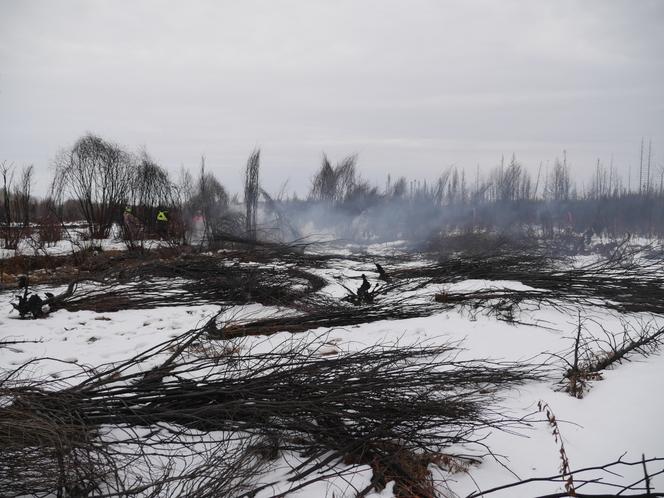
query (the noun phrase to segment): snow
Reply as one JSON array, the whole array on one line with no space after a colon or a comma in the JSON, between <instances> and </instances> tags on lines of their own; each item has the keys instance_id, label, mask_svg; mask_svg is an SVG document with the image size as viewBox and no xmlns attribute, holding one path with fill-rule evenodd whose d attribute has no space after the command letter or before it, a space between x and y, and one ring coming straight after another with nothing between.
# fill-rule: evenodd
<instances>
[{"instance_id":1,"label":"snow","mask_svg":"<svg viewBox=\"0 0 664 498\"><path fill-rule=\"evenodd\" d=\"M36 239L26 238L19 241L17 250L0 248L0 259L10 258L16 256L25 256L42 255L57 256L70 254L92 248L101 248L102 251L122 251L127 250L127 244L120 236L120 230L118 226L114 225L109 238L103 239L86 239L86 229L69 229L65 237L61 240L54 243L42 244ZM169 245L167 241L150 239L142 241L143 247L148 250Z\"/></svg>"},{"instance_id":2,"label":"snow","mask_svg":"<svg viewBox=\"0 0 664 498\"><path fill-rule=\"evenodd\" d=\"M444 286L443 289L449 292L471 292L483 290L503 290L507 289L519 291L528 291L539 290L516 281L497 280L489 281L491 280L470 279Z\"/></svg>"},{"instance_id":3,"label":"snow","mask_svg":"<svg viewBox=\"0 0 664 498\"><path fill-rule=\"evenodd\" d=\"M537 403L542 399L555 413L572 469L607 463L626 453L625 459L638 461L643 453L647 457L664 456L664 431L658 430L664 405L664 357L660 352L646 358L637 357L602 373L603 380L593 381L590 389L581 400L560 391L553 374L551 381L531 383L503 394L502 411L531 420L530 426L516 434L498 431L487 433L486 444L496 456L485 457L480 465L471 467L467 474L446 475L432 468L435 477L445 480L453 493L463 497L478 489L486 489L533 476L557 475L560 467L558 448L543 414L537 412ZM185 306L106 313L56 311L43 320L19 320L15 312L9 312L12 292L0 294L0 328L0 340L19 340L40 341L0 348L0 369L12 369L36 358L47 357L52 359L32 366L23 374L38 377L62 377L77 370L77 365L99 365L123 360L202 324L220 311L218 306ZM377 344L422 344L433 345L456 341L460 343L459 359L482 359L548 364L561 377L565 365L554 355L570 349L575 336L578 318L577 313L549 307L526 306L519 317L519 325L500 321L480 311L471 312L462 308L419 318L380 321L344 328L318 328L305 334L320 343L317 354L332 355ZM294 497L351 496L370 483L371 469L365 465L342 477L323 480L289 494ZM324 268L306 269L325 278L329 284L320 291L331 297L341 297L346 293L341 283L354 289L362 272L374 271L373 264L360 264L340 258L328 261ZM586 306L580 315L590 332L601 334L603 328L615 332L621 331L625 323L635 326L650 322L664 327L664 317L645 314L620 315L602 308ZM409 294L412 299L431 299L432 294L439 290L470 291L485 289L533 290L519 282L468 280L447 286L429 286ZM286 482L286 471L298 462L298 455L285 454L260 481L278 483L256 496L261 497L288 490L294 483ZM296 312L283 308L251 305L226 308L218 319L239 321ZM250 337L236 341L259 352L277 349L285 341L304 338L283 332L266 337ZM540 483L496 493L495 497L528 496L552 492L551 486ZM627 480L637 480L643 476L640 466L620 470ZM371 251L386 253L401 248L401 243L377 245ZM384 491L368 494L374 498L394 496L392 482ZM664 481L661 476L652 482L655 489L664 489ZM479 452L481 448L463 448L464 453ZM587 493L598 489L587 487Z\"/></svg>"},{"instance_id":4,"label":"snow","mask_svg":"<svg viewBox=\"0 0 664 498\"><path fill-rule=\"evenodd\" d=\"M580 400L561 392L557 392L547 383L529 385L512 394L505 402L505 409L524 414L537 410L537 401L542 400L548 403L558 420L565 447L572 469L584 468L613 461L625 454L624 460L639 461L643 453L647 457L660 456L664 448L664 432L658 429L657 413L661 413L662 405L661 394L664 390L664 362L660 356L623 365L603 373L604 380L593 383L592 389ZM507 456L504 462L520 479L558 475L560 464L557 445L551 434L551 428L544 422L538 422L523 438L495 431L485 441L494 453ZM459 496L465 496L478 488L486 489L513 482L516 478L498 462L489 458L478 468L470 470L472 476L458 476L454 489ZM543 484L535 484L495 493L492 497L534 496L551 492L551 487ZM620 472L626 482L635 481L643 477L641 466L626 469L621 467ZM662 489L664 483L661 478L653 483L655 489ZM584 492L601 492L602 488L587 487Z\"/></svg>"}]
</instances>

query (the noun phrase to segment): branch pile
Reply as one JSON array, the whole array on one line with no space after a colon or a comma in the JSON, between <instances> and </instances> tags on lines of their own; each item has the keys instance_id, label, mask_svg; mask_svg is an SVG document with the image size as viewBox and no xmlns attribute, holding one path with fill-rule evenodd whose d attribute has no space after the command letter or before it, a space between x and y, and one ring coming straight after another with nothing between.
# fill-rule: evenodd
<instances>
[{"instance_id":1,"label":"branch pile","mask_svg":"<svg viewBox=\"0 0 664 498\"><path fill-rule=\"evenodd\" d=\"M610 257L569 268L569 261L538 254L516 253L492 255L458 255L441 260L438 264L418 268L401 270L392 274L398 278L429 278L431 283L453 283L468 279L482 279L520 282L534 289L525 291L506 289L501 291L501 297L519 302L527 299L569 302L573 304L598 304L622 312L641 312L664 313L664 267L660 261L643 259L625 250L617 250ZM448 295L449 301L482 298L481 294L460 292Z\"/></svg>"},{"instance_id":2,"label":"branch pile","mask_svg":"<svg viewBox=\"0 0 664 498\"><path fill-rule=\"evenodd\" d=\"M664 458L660 457L646 458L642 456L641 460L626 460L623 455L616 460L603 464L569 471L569 473L539 477L533 477L496 487L471 493L465 498L477 498L514 488L521 488L516 492L521 496L532 496L536 498L562 498L566 497L587 498L608 498L613 497L636 498L647 498L664 497L664 493L656 491L652 484L653 478L664 475ZM533 495L525 490L530 483L550 483L553 492L545 495ZM642 467L643 476L633 481L627 481L622 474L631 467ZM576 487L568 491L559 491L561 487L567 483L571 476ZM594 492L586 489L594 487Z\"/></svg>"},{"instance_id":3,"label":"branch pile","mask_svg":"<svg viewBox=\"0 0 664 498\"><path fill-rule=\"evenodd\" d=\"M244 304L257 301L262 304L285 305L321 288L325 282L322 278L294 267L282 265L278 266L236 264L226 265L219 258L207 257L195 257L163 262L157 261L108 273L94 283L78 281L71 285L65 293L48 302L52 309L65 309L69 311L90 310L100 312L151 308L163 306L231 303Z\"/></svg>"},{"instance_id":4,"label":"branch pile","mask_svg":"<svg viewBox=\"0 0 664 498\"><path fill-rule=\"evenodd\" d=\"M270 353L256 353L244 343L204 343L205 327L158 346L125 362L80 372L66 379L39 382L19 380L24 367L5 375L0 385L0 484L6 497L51 492L60 496L97 489L104 496L216 496L249 496L253 490L276 484L259 482L258 471L283 451L300 453L301 464L288 473L289 486L302 486L319 478L319 472L339 464L372 466L374 476L370 488L379 488L396 479L398 496L435 496L435 487L427 467L431 462L442 466L451 459L443 452L453 444L480 444L486 428L513 430L525 422L498 412L499 390L544 377L541 367L456 360L457 345L392 347L376 346L331 357L320 352L320 342L291 342Z\"/></svg>"},{"instance_id":5,"label":"branch pile","mask_svg":"<svg viewBox=\"0 0 664 498\"><path fill-rule=\"evenodd\" d=\"M419 288L423 284L416 282L401 282L380 287L378 294L380 298L371 303L358 305L319 294L312 294L294 303L292 307L296 313L245 321L239 320L219 330L210 331L210 337L226 339L245 336L268 335L286 331L292 333L297 333L320 328L345 327L384 320L397 320L429 316L441 311L444 307L428 298L418 299L402 294Z\"/></svg>"}]
</instances>

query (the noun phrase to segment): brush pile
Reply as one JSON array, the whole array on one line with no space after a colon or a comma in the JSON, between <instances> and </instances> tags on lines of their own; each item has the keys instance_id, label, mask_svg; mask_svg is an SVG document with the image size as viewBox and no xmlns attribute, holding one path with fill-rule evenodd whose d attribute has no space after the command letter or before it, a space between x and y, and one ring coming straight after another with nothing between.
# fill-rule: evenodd
<instances>
[{"instance_id":1,"label":"brush pile","mask_svg":"<svg viewBox=\"0 0 664 498\"><path fill-rule=\"evenodd\" d=\"M322 287L325 282L322 278L289 265L242 264L238 262L227 264L226 260L210 256L197 256L167 261L155 261L119 270L108 271L95 280L80 280L69 285L67 291L51 300L49 304L52 310L65 309L69 311L90 310L98 312L107 312L131 309L141 309L165 306L233 303L242 304L253 302L274 305L287 305Z\"/></svg>"},{"instance_id":2,"label":"brush pile","mask_svg":"<svg viewBox=\"0 0 664 498\"><path fill-rule=\"evenodd\" d=\"M621 312L641 312L664 313L664 265L658 260L643 258L641 254L620 246L608 257L577 265L565 258L551 256L545 253L529 253L513 252L493 254L463 254L445 257L436 264L393 272L396 278L428 278L430 283L453 283L468 279L483 279L495 281L516 281L533 288L529 290L504 289L475 292L447 292L436 297L440 302L481 304L496 299L511 301L517 305L526 299L551 305L559 303L598 305Z\"/></svg>"},{"instance_id":3,"label":"brush pile","mask_svg":"<svg viewBox=\"0 0 664 498\"><path fill-rule=\"evenodd\" d=\"M481 445L486 429L517 429L524 421L511 418L498 410L499 390L544 377L542 367L457 360L458 344L435 347L411 346L377 346L331 356L321 353L320 341L289 342L268 353L257 352L245 342L208 343L204 340L209 324L118 364L84 369L60 380L21 380L34 363L4 374L0 382L0 484L6 497L52 493L58 496L84 496L92 492L105 496L244 496L277 483L260 482L259 473L284 452L299 455L299 464L290 470L285 483L292 489L320 479L325 472L339 472L340 463L347 472L367 464L373 471L373 481L359 496L396 479L398 496L436 496L428 465L451 466L455 459L445 452L452 444Z\"/></svg>"},{"instance_id":4,"label":"brush pile","mask_svg":"<svg viewBox=\"0 0 664 498\"><path fill-rule=\"evenodd\" d=\"M429 316L444 309L439 303L423 299L414 300L411 296L400 297L396 295L389 295L381 294L380 298L369 304L356 305L322 295L315 294L295 303L293 307L294 313L277 316L245 321L240 320L215 332L210 333L210 337L226 339L245 336L268 335L285 331L292 333L304 332L318 328L345 327L384 320L396 320ZM390 286L390 290L394 291L395 287Z\"/></svg>"}]
</instances>

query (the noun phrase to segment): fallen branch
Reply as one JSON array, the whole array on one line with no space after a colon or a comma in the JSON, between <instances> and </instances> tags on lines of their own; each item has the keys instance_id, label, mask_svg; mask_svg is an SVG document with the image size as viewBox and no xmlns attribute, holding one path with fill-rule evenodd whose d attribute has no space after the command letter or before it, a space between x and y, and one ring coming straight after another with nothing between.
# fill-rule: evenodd
<instances>
[{"instance_id":1,"label":"fallen branch","mask_svg":"<svg viewBox=\"0 0 664 498\"><path fill-rule=\"evenodd\" d=\"M614 498L619 496L624 497L663 497L664 493L651 492L641 486L646 478L626 483L604 480L603 474L612 478L620 477L618 470L622 467L644 466L649 463L664 463L664 457L643 458L636 461L625 461L622 456L616 460L602 465L576 469L566 473L544 477L533 477L481 491L472 492L465 498L475 498L491 494L508 489L522 487L535 482L548 482L556 486L565 483L569 476L573 476L577 489L571 493L567 491L537 496L533 498L559 498L571 496L582 498ZM579 493L578 488L591 485L611 489L611 493ZM662 470L646 474L650 480L653 476L664 475L664 466ZM637 492L628 494L628 491Z\"/></svg>"}]
</instances>

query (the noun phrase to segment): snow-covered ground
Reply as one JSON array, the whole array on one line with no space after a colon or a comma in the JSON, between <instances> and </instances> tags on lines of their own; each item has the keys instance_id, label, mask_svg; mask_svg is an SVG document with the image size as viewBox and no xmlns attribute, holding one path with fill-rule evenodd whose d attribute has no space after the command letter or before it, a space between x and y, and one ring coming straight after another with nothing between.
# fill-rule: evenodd
<instances>
[{"instance_id":1,"label":"snow-covered ground","mask_svg":"<svg viewBox=\"0 0 664 498\"><path fill-rule=\"evenodd\" d=\"M0 248L0 259L9 258L16 256L37 256L42 255L57 256L70 254L91 248L100 248L104 251L122 251L127 249L127 244L121 237L121 228L117 225L113 225L109 237L104 239L89 239L86 228L67 228L61 240L53 243L40 243L38 237L21 239L18 244L17 249L10 249ZM141 241L144 249L152 249L168 245L168 241L148 239ZM80 227L83 222L79 222L75 226Z\"/></svg>"},{"instance_id":2,"label":"snow-covered ground","mask_svg":"<svg viewBox=\"0 0 664 498\"><path fill-rule=\"evenodd\" d=\"M530 424L514 433L495 431L487 433L484 442L495 455L484 457L481 464L451 476L433 468L434 477L447 482L450 495L465 496L474 491L499 486L519 479L556 475L560 467L558 447L542 414L537 412L537 402L545 401L555 413L572 469L604 464L617 459L625 453L625 460L639 460L644 453L646 457L664 456L664 431L660 429L664 400L664 355L660 352L646 358L637 356L603 373L581 400L561 391L555 380L530 383L519 389L503 393L502 410L517 417L528 417ZM123 360L198 326L220 310L215 306L185 306L106 313L58 311L41 320L20 320L9 304L12 293L0 292L0 339L33 341L0 348L0 369L12 369L36 358L51 358L30 367L28 375L56 378L76 370L76 365L96 365ZM489 359L519 362L546 362L562 376L564 365L555 355L571 348L579 321L576 313L548 307L526 307L516 324L500 321L481 312L462 309L440 312L428 317L373 322L345 328L318 328L305 334L326 344L325 354L354 350L377 344L442 344L452 341L461 341L460 359ZM599 308L585 307L581 314L589 333L620 332L625 324L652 323L664 327L664 317L641 314L622 315ZM373 271L372 265L364 265L340 259L329 261L327 268L309 269L329 281L321 292L334 297L344 296L343 284L355 287L361 273ZM349 477L322 481L288 495L297 497L352 496L370 483L371 471L367 466ZM277 315L287 310L256 305L228 308L220 319L242 319ZM264 497L289 488L284 474L295 455L284 455L264 481L269 482L284 476L284 482L257 494ZM268 337L244 338L243 344L258 351L271 349L291 338L291 333L281 332ZM454 284L453 290L474 290L490 288L528 288L519 282L497 282L474 280ZM551 484L535 483L526 487L505 490L490 496L531 496L552 492ZM413 293L413 299L431 299L435 292L453 287L428 286ZM626 483L643 477L642 467L620 468ZM370 248L375 253L397 251L399 244ZM382 492L369 495L375 498L393 496L391 485ZM664 480L661 476L650 485L664 491ZM479 452L479 448L468 448L464 452Z\"/></svg>"}]
</instances>

